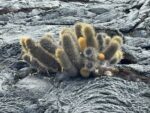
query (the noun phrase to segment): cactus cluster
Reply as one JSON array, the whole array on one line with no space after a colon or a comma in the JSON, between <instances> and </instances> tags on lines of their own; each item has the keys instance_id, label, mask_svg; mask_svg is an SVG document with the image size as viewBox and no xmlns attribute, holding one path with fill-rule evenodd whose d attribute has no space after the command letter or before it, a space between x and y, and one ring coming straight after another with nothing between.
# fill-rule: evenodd
<instances>
[{"instance_id":1,"label":"cactus cluster","mask_svg":"<svg viewBox=\"0 0 150 113\"><path fill-rule=\"evenodd\" d=\"M64 73L66 76L73 77L80 75L83 77L88 77L91 75L97 76L106 75L110 76L117 72L118 70L113 67L113 65L119 62L123 57L123 53L121 49L121 46L123 43L122 37L118 36L118 35L111 37L105 33L96 33L94 28L91 24L83 23L79 22L75 24L73 28L63 28L59 33L60 41L58 45L53 39L51 34L49 33L45 34L40 40L36 41L35 41L28 37L22 37L20 41L20 43L22 47L22 59L24 60L40 71L45 71L51 73Z\"/></svg>"}]
</instances>

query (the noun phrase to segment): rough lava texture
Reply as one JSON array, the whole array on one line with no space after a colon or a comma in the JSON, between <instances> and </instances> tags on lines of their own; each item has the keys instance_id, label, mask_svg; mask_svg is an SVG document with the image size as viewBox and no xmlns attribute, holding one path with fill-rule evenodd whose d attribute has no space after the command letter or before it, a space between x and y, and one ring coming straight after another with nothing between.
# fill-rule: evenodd
<instances>
[{"instance_id":1,"label":"rough lava texture","mask_svg":"<svg viewBox=\"0 0 150 113\"><path fill-rule=\"evenodd\" d=\"M52 0L1 0L0 3L0 113L109 113L150 113L150 12L150 0L76 0L62 0L60 1L56 0L50 1ZM125 43L122 48L125 54L125 57L118 66L119 67L124 70L129 70L134 73L126 73L137 78L144 78L148 82L142 82L141 79L135 81L133 80L125 80L126 77L111 77L89 78L88 79L78 78L60 81L55 75L50 76L45 76L45 74L38 74L31 70L30 69L28 64L24 62L19 62L20 49L19 40L20 36L24 35L28 35L34 38L40 37L45 33L51 31L54 36L58 39L58 32L63 27L72 25L77 21L81 21L88 22L95 25L97 32L102 30L112 34L118 30L120 30L124 35L124 39Z\"/></svg>"}]
</instances>

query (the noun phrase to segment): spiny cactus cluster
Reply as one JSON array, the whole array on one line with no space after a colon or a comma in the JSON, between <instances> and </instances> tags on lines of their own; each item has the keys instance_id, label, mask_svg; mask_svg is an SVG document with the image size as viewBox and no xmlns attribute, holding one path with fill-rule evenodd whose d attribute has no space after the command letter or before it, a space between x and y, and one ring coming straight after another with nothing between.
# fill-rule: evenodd
<instances>
[{"instance_id":1,"label":"spiny cactus cluster","mask_svg":"<svg viewBox=\"0 0 150 113\"><path fill-rule=\"evenodd\" d=\"M96 33L93 26L89 24L85 23L81 23L79 22L75 24L73 28L66 28L62 29L59 35L60 39L59 44L56 43L53 39L50 33L45 34L40 40L35 42L30 38L26 37L22 37L20 41L20 43L22 47L22 58L27 62L40 71L45 71L51 73L62 73L66 76L73 77L80 75L83 77L88 77L91 75L97 76L106 75L110 75L110 76L117 72L118 70L113 67L113 65L119 62L123 57L123 53L121 49L121 46L123 43L122 37L116 35L116 36L111 37L109 36L105 33Z\"/></svg>"}]
</instances>

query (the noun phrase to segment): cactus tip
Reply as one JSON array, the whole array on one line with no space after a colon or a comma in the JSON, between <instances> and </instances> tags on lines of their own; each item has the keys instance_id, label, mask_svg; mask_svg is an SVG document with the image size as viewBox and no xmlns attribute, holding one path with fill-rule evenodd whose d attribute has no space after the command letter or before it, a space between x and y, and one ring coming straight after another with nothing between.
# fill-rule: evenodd
<instances>
[{"instance_id":1,"label":"cactus tip","mask_svg":"<svg viewBox=\"0 0 150 113\"><path fill-rule=\"evenodd\" d=\"M105 60L105 55L103 53L99 53L98 55L98 59L101 61Z\"/></svg>"}]
</instances>

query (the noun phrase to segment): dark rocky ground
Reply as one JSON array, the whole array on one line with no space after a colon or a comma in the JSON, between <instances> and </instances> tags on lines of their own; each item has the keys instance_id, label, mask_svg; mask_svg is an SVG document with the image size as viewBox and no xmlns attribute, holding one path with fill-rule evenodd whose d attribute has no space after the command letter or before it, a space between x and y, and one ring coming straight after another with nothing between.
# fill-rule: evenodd
<instances>
[{"instance_id":1,"label":"dark rocky ground","mask_svg":"<svg viewBox=\"0 0 150 113\"><path fill-rule=\"evenodd\" d=\"M0 113L150 113L150 40L150 0L77 0L63 0L59 1L45 0L22 0L0 0ZM18 62L18 57L20 53L19 38L23 35L28 35L35 39L40 37L50 30L57 39L60 28L72 25L77 21L82 21L91 23L95 26L97 31L104 31L114 33L116 28L124 34L125 43L122 47L125 53L125 57L118 66L125 70L129 70L135 74L130 73L126 76L133 76L134 80L128 80L118 77L110 77L92 78L86 79L78 78L66 80L60 82L54 77L48 77L38 74L29 74L28 65L22 61L22 63ZM140 78L145 79L137 81L136 78Z\"/></svg>"}]
</instances>

